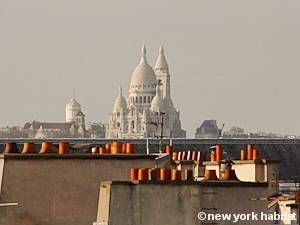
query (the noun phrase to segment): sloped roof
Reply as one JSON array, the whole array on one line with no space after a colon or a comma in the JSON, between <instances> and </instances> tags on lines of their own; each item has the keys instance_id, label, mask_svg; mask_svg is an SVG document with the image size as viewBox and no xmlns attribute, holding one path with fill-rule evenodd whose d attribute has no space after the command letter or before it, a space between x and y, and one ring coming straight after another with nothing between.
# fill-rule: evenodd
<instances>
[{"instance_id":1,"label":"sloped roof","mask_svg":"<svg viewBox=\"0 0 300 225\"><path fill-rule=\"evenodd\" d=\"M218 128L216 120L205 120L197 130L196 132L199 133L203 134L210 133L219 133L219 128Z\"/></svg>"},{"instance_id":2,"label":"sloped roof","mask_svg":"<svg viewBox=\"0 0 300 225\"><path fill-rule=\"evenodd\" d=\"M80 111L75 115L78 116L85 116L85 114L81 111Z\"/></svg>"},{"instance_id":3,"label":"sloped roof","mask_svg":"<svg viewBox=\"0 0 300 225\"><path fill-rule=\"evenodd\" d=\"M39 128L46 129L58 129L63 130L70 129L70 128L72 125L72 123L62 123L58 122L54 123L48 122L44 122L32 121L34 122L29 122L25 123L24 128L25 129L31 129L31 128L36 130L37 129L41 129Z\"/></svg>"}]
</instances>

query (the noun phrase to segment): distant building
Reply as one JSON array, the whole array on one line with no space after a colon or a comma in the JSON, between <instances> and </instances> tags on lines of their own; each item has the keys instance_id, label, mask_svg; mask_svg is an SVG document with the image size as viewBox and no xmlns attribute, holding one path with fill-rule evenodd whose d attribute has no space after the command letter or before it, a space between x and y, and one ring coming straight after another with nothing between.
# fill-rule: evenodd
<instances>
[{"instance_id":1,"label":"distant building","mask_svg":"<svg viewBox=\"0 0 300 225\"><path fill-rule=\"evenodd\" d=\"M195 138L216 138L220 137L221 133L221 129L218 128L216 120L205 120L201 125L196 131Z\"/></svg>"},{"instance_id":2,"label":"distant building","mask_svg":"<svg viewBox=\"0 0 300 225\"><path fill-rule=\"evenodd\" d=\"M186 132L181 128L180 113L175 107L171 98L170 76L169 69L164 53L164 50L161 46L154 70L147 62L145 46L142 50L140 62L133 72L132 76L127 100L123 97L122 88L120 88L118 97L116 98L113 110L109 117L106 133L106 138L136 138L155 137L160 135L160 125L163 119L164 126L163 131L163 135L166 137L186 137Z\"/></svg>"},{"instance_id":3,"label":"distant building","mask_svg":"<svg viewBox=\"0 0 300 225\"><path fill-rule=\"evenodd\" d=\"M81 110L81 105L77 102L75 98L72 98L69 103L66 104L66 122L43 122L35 121L27 122L24 126L24 130L28 132L28 136L34 138L43 138L66 137L87 137L88 135L85 124L85 116Z\"/></svg>"},{"instance_id":4,"label":"distant building","mask_svg":"<svg viewBox=\"0 0 300 225\"><path fill-rule=\"evenodd\" d=\"M23 129L23 127L20 127L14 126L12 127L4 127L0 128L0 138L29 138L28 132Z\"/></svg>"},{"instance_id":5,"label":"distant building","mask_svg":"<svg viewBox=\"0 0 300 225\"><path fill-rule=\"evenodd\" d=\"M233 126L227 131L223 132L223 133L222 137L227 138L288 138L292 139L296 137L295 136L289 135L284 135L272 133L269 132L269 133L261 131L253 132L246 132L244 128L236 127L238 126Z\"/></svg>"},{"instance_id":6,"label":"distant building","mask_svg":"<svg viewBox=\"0 0 300 225\"><path fill-rule=\"evenodd\" d=\"M75 98L71 98L71 100L66 104L65 111L65 122L50 122L34 121L26 122L23 127L6 127L0 128L0 138L105 138L106 128L104 124L100 123L89 123L88 127L86 126L85 115L82 111L80 105Z\"/></svg>"},{"instance_id":7,"label":"distant building","mask_svg":"<svg viewBox=\"0 0 300 225\"><path fill-rule=\"evenodd\" d=\"M105 124L101 123L90 123L88 127L88 133L90 138L105 138L105 133L106 131Z\"/></svg>"},{"instance_id":8,"label":"distant building","mask_svg":"<svg viewBox=\"0 0 300 225\"><path fill-rule=\"evenodd\" d=\"M250 136L250 134L246 132L245 131L244 129L236 126L231 127L228 131L223 132L223 137L230 138L249 138Z\"/></svg>"}]
</instances>

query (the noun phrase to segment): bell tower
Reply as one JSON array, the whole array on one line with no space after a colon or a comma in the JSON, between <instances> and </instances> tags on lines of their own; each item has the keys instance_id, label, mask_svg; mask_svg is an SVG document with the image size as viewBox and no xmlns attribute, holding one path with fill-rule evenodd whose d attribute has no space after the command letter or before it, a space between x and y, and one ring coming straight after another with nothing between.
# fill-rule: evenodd
<instances>
[{"instance_id":1,"label":"bell tower","mask_svg":"<svg viewBox=\"0 0 300 225\"><path fill-rule=\"evenodd\" d=\"M162 95L163 98L167 97L170 98L170 77L168 65L166 59L164 52L164 48L161 46L159 49L159 53L158 57L156 61L155 68L155 72L157 80L158 80Z\"/></svg>"}]
</instances>

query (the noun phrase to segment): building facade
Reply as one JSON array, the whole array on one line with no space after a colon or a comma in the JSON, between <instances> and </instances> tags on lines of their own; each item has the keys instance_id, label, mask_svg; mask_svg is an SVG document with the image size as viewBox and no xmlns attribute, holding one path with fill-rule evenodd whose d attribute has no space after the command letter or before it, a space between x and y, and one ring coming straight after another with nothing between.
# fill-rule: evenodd
<instances>
[{"instance_id":1,"label":"building facade","mask_svg":"<svg viewBox=\"0 0 300 225\"><path fill-rule=\"evenodd\" d=\"M70 102L67 103L65 108L66 118L66 122L43 122L35 121L27 122L24 126L24 130L28 132L28 137L35 138L44 138L67 137L87 137L87 132L85 124L85 116L81 110L81 105L77 102L75 98L71 98Z\"/></svg>"},{"instance_id":2,"label":"building facade","mask_svg":"<svg viewBox=\"0 0 300 225\"><path fill-rule=\"evenodd\" d=\"M186 132L181 128L180 113L174 106L171 96L170 74L163 47L160 47L158 56L154 70L148 63L146 57L146 48L143 46L141 53L141 58L140 62L134 70L132 74L127 100L123 95L121 86L120 88L118 96L115 101L113 110L110 114L106 132L106 138L142 138L162 136L166 137L181 138L186 137Z\"/></svg>"}]
</instances>

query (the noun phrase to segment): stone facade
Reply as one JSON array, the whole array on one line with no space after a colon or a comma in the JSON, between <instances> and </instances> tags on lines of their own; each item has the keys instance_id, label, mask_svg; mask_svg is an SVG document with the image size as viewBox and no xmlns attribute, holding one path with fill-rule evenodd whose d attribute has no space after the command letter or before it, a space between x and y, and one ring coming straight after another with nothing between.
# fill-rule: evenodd
<instances>
[{"instance_id":1,"label":"stone facade","mask_svg":"<svg viewBox=\"0 0 300 225\"><path fill-rule=\"evenodd\" d=\"M120 86L119 94L115 101L114 107L112 113L110 113L106 133L106 138L139 138L156 137L162 135L165 137L182 138L186 137L186 132L181 128L180 113L175 107L171 98L170 76L169 69L165 56L163 47L160 47L159 54L153 71L152 67L147 63L146 54L146 50L143 46L140 62L133 72L131 80L127 99L124 98L121 87ZM163 131L160 130L163 126Z\"/></svg>"}]
</instances>

